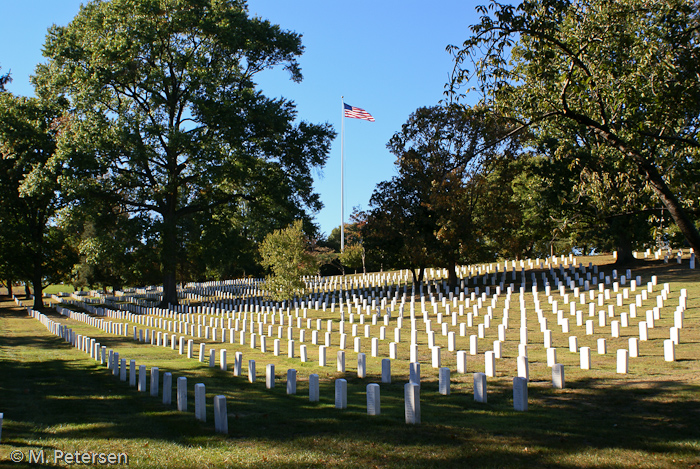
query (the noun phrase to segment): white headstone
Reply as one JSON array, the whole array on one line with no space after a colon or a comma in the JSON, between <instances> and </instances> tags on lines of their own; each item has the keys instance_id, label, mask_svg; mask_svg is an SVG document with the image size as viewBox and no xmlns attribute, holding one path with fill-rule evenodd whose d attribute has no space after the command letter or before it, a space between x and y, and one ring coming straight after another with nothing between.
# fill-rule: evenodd
<instances>
[{"instance_id":1,"label":"white headstone","mask_svg":"<svg viewBox=\"0 0 700 469\"><path fill-rule=\"evenodd\" d=\"M467 352L465 351L458 351L456 356L457 360L457 372L460 373L466 373L467 371Z\"/></svg>"},{"instance_id":2,"label":"white headstone","mask_svg":"<svg viewBox=\"0 0 700 469\"><path fill-rule=\"evenodd\" d=\"M420 386L421 376L420 367L420 363L416 362L409 362L409 383L411 383Z\"/></svg>"},{"instance_id":3,"label":"white headstone","mask_svg":"<svg viewBox=\"0 0 700 469\"><path fill-rule=\"evenodd\" d=\"M485 362L485 375L489 377L495 377L496 372L496 368L495 355L493 351L487 351L484 358Z\"/></svg>"},{"instance_id":4,"label":"white headstone","mask_svg":"<svg viewBox=\"0 0 700 469\"><path fill-rule=\"evenodd\" d=\"M528 357L522 355L517 357L517 373L518 377L521 377L529 380L529 362Z\"/></svg>"},{"instance_id":5,"label":"white headstone","mask_svg":"<svg viewBox=\"0 0 700 469\"><path fill-rule=\"evenodd\" d=\"M251 384L256 382L256 376L255 361L256 360L253 359L249 360L248 371L248 380Z\"/></svg>"},{"instance_id":6,"label":"white headstone","mask_svg":"<svg viewBox=\"0 0 700 469\"><path fill-rule=\"evenodd\" d=\"M287 394L291 395L295 395L296 393L296 377L297 373L295 369L288 369L287 372L287 379L286 384Z\"/></svg>"},{"instance_id":7,"label":"white headstone","mask_svg":"<svg viewBox=\"0 0 700 469\"><path fill-rule=\"evenodd\" d=\"M345 351L340 349L337 353L337 371L340 372L344 373L345 371Z\"/></svg>"},{"instance_id":8,"label":"white headstone","mask_svg":"<svg viewBox=\"0 0 700 469\"><path fill-rule=\"evenodd\" d=\"M369 383L366 388L367 400L367 411L368 415L380 415L380 388L379 384L373 383Z\"/></svg>"},{"instance_id":9,"label":"white headstone","mask_svg":"<svg viewBox=\"0 0 700 469\"><path fill-rule=\"evenodd\" d=\"M206 422L206 410L205 389L205 385L202 383L198 383L194 385L195 397L195 418L203 422Z\"/></svg>"},{"instance_id":10,"label":"white headstone","mask_svg":"<svg viewBox=\"0 0 700 469\"><path fill-rule=\"evenodd\" d=\"M617 373L624 374L628 373L628 361L629 353L627 349L617 349Z\"/></svg>"},{"instance_id":11,"label":"white headstone","mask_svg":"<svg viewBox=\"0 0 700 469\"><path fill-rule=\"evenodd\" d=\"M443 395L450 395L450 369L447 367L443 367L439 369L439 393Z\"/></svg>"},{"instance_id":12,"label":"white headstone","mask_svg":"<svg viewBox=\"0 0 700 469\"><path fill-rule=\"evenodd\" d=\"M473 374L474 386L474 401L482 403L487 403L487 385L486 374L478 372Z\"/></svg>"},{"instance_id":13,"label":"white headstone","mask_svg":"<svg viewBox=\"0 0 700 469\"><path fill-rule=\"evenodd\" d=\"M178 411L183 412L187 411L187 377L179 377L177 380L177 405Z\"/></svg>"},{"instance_id":14,"label":"white headstone","mask_svg":"<svg viewBox=\"0 0 700 469\"><path fill-rule=\"evenodd\" d=\"M146 392L146 383L147 385L146 378L146 366L144 365L140 365L139 368L138 375L139 373L138 380L138 391L141 392Z\"/></svg>"},{"instance_id":15,"label":"white headstone","mask_svg":"<svg viewBox=\"0 0 700 469\"><path fill-rule=\"evenodd\" d=\"M580 355L580 369L591 370L591 354L590 347L584 346L585 347L580 347L579 351Z\"/></svg>"},{"instance_id":16,"label":"white headstone","mask_svg":"<svg viewBox=\"0 0 700 469\"><path fill-rule=\"evenodd\" d=\"M513 394L514 410L519 411L528 411L528 388L527 390L528 380L521 377L514 377L513 380Z\"/></svg>"},{"instance_id":17,"label":"white headstone","mask_svg":"<svg viewBox=\"0 0 700 469\"><path fill-rule=\"evenodd\" d=\"M365 378L366 376L366 355L363 353L358 353L357 358L357 374L358 378Z\"/></svg>"},{"instance_id":18,"label":"white headstone","mask_svg":"<svg viewBox=\"0 0 700 469\"><path fill-rule=\"evenodd\" d=\"M310 402L319 402L320 395L319 384L319 374L309 374L309 398Z\"/></svg>"},{"instance_id":19,"label":"white headstone","mask_svg":"<svg viewBox=\"0 0 700 469\"><path fill-rule=\"evenodd\" d=\"M335 382L335 409L347 409L347 381L344 379L337 379Z\"/></svg>"},{"instance_id":20,"label":"white headstone","mask_svg":"<svg viewBox=\"0 0 700 469\"><path fill-rule=\"evenodd\" d=\"M405 416L407 424L421 424L420 399L420 388L418 385L411 383L406 383L404 386L405 408Z\"/></svg>"},{"instance_id":21,"label":"white headstone","mask_svg":"<svg viewBox=\"0 0 700 469\"><path fill-rule=\"evenodd\" d=\"M150 371L150 396L157 397L159 393L159 367L152 367Z\"/></svg>"},{"instance_id":22,"label":"white headstone","mask_svg":"<svg viewBox=\"0 0 700 469\"><path fill-rule=\"evenodd\" d=\"M559 389L564 389L565 385L565 379L564 364L555 364L552 368L552 383L554 388Z\"/></svg>"},{"instance_id":23,"label":"white headstone","mask_svg":"<svg viewBox=\"0 0 700 469\"><path fill-rule=\"evenodd\" d=\"M171 405L172 389L172 372L165 372L163 378L163 399L162 401L164 405Z\"/></svg>"},{"instance_id":24,"label":"white headstone","mask_svg":"<svg viewBox=\"0 0 700 469\"><path fill-rule=\"evenodd\" d=\"M672 339L665 339L664 342L664 360L667 362L671 362L675 361L675 345Z\"/></svg>"},{"instance_id":25,"label":"white headstone","mask_svg":"<svg viewBox=\"0 0 700 469\"><path fill-rule=\"evenodd\" d=\"M270 389L274 388L275 382L275 365L273 364L267 364L266 367L266 389Z\"/></svg>"},{"instance_id":26,"label":"white headstone","mask_svg":"<svg viewBox=\"0 0 700 469\"><path fill-rule=\"evenodd\" d=\"M218 395L214 397L214 408L215 428L215 432L219 433L228 434L228 421L226 401L226 397L223 395Z\"/></svg>"}]
</instances>

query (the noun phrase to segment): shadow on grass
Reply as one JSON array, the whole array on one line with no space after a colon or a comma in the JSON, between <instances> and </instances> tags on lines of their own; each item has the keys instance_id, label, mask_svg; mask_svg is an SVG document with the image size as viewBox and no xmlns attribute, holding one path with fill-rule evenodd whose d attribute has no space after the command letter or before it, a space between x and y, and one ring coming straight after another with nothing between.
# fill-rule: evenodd
<instances>
[{"instance_id":1,"label":"shadow on grass","mask_svg":"<svg viewBox=\"0 0 700 469\"><path fill-rule=\"evenodd\" d=\"M264 379L252 384L242 377L234 378L231 373L210 369L199 379L207 384L208 423L197 422L194 417L193 387L197 380L189 379L189 412L185 413L129 386L58 338L28 331L24 334L1 335L0 386L5 414L4 443L20 447L27 440L123 439L164 441L184 446L225 446L245 441L282 448L295 453L306 451L320 455L318 465L376 465L414 467L504 467L552 466L567 467L562 458L612 449L630 452L619 465L631 467L638 453L678 454L700 460L699 446L680 446L700 438L700 386L667 380L643 382L591 379L569 381L564 391L533 385L530 390L530 410L524 414L512 411L512 385L506 377L489 381L489 404L475 404L469 385L454 386L452 396L439 396L435 380L422 384L422 425L412 426L404 424L403 383L382 384L382 416L367 417L364 388L368 382L348 374L329 373L331 378L343 376L348 380L348 410L335 410L333 381L322 376L320 403L309 403L307 381L299 381L297 396L286 396L285 383L279 369L276 388L265 390ZM213 435L212 395L227 394L229 417L229 437ZM304 463L274 464L278 467L309 467ZM170 461L166 467L190 467ZM12 351L38 354L12 356ZM3 309L0 314L24 315ZM263 461L253 467L270 467Z\"/></svg>"}]
</instances>

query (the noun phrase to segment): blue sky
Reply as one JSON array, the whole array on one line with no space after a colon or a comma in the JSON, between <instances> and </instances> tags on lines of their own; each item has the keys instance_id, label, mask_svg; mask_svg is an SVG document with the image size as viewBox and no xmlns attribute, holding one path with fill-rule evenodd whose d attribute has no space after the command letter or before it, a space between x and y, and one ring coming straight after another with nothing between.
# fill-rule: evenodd
<instances>
[{"instance_id":1,"label":"blue sky","mask_svg":"<svg viewBox=\"0 0 700 469\"><path fill-rule=\"evenodd\" d=\"M365 109L373 115L375 122L345 119L345 220L354 206L366 209L376 184L395 176L394 157L386 150L386 144L417 107L437 104L443 97L444 86L452 68L452 59L445 49L448 44L460 44L469 36L469 26L478 20L473 2L461 0L435 0L429 3L410 0L355 1L313 0L248 0L250 13L303 35L302 42L306 49L300 60L304 80L299 84L292 82L283 70L268 71L258 76L259 87L269 96L282 96L296 102L299 119L315 123L330 122L338 133L325 167L314 175L316 189L325 206L315 217L322 231L327 234L340 223L341 95L346 103ZM53 24L65 25L76 15L82 2L73 0L0 0L0 64L3 74L11 69L13 80L7 90L20 95L34 95L29 79L36 65L44 60L41 51L47 28Z\"/></svg>"}]
</instances>

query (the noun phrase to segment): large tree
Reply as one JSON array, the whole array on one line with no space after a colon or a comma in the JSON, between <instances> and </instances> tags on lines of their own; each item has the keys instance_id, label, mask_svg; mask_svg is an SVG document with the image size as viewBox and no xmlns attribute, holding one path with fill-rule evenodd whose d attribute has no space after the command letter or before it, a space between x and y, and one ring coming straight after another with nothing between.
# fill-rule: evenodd
<instances>
[{"instance_id":1,"label":"large tree","mask_svg":"<svg viewBox=\"0 0 700 469\"><path fill-rule=\"evenodd\" d=\"M471 27L472 35L459 47L452 47L456 63L450 90L458 96L463 92L462 85L478 90L492 110L513 122L515 131L527 128L536 133L548 126L557 126L573 138L578 133L586 133L609 148L606 157L619 159L618 168L632 167L668 210L691 246L700 250L700 236L687 208L696 203L696 196L680 183L697 171L700 117L700 14L695 1L682 0L609 2L605 0L527 0L516 6L492 1L488 7L479 7L483 15L479 23Z\"/></svg>"},{"instance_id":2,"label":"large tree","mask_svg":"<svg viewBox=\"0 0 700 469\"><path fill-rule=\"evenodd\" d=\"M480 233L483 225L477 220L485 184L483 164L493 156L507 152L507 157L513 157L514 141L504 145L493 145L499 138L500 126L480 108L466 108L456 105L444 105L418 109L391 139L387 146L397 159L398 176L377 186L370 202L371 210L367 224L387 224L405 239L401 250L411 267L423 268L429 262L448 269L450 289L457 285L456 265L461 262L475 262L480 256L478 246L483 237Z\"/></svg>"},{"instance_id":3,"label":"large tree","mask_svg":"<svg viewBox=\"0 0 700 469\"><path fill-rule=\"evenodd\" d=\"M244 0L115 0L88 2L68 26L50 28L44 51L49 61L39 68L36 82L42 95L63 94L70 99L73 115L71 134L62 150L85 165L85 175L92 175L91 181L81 181L83 197L104 197L132 212L151 214L159 232L164 305L177 303L176 282L183 219L227 205L254 204L269 197L271 191L302 209L318 210L322 204L312 188L311 167L324 165L334 132L329 125L293 124L296 114L293 102L267 98L254 86L255 74L272 67L284 66L296 82L302 78L297 58L303 51L299 35L257 18L250 18Z\"/></svg>"},{"instance_id":4,"label":"large tree","mask_svg":"<svg viewBox=\"0 0 700 469\"><path fill-rule=\"evenodd\" d=\"M71 250L66 248L64 233L54 223L57 211L66 204L60 181L66 174L65 164L56 156L56 147L60 132L64 108L61 101L46 102L35 98L17 97L8 92L0 93L0 275L11 285L14 280L22 280L33 285L34 293L34 308L42 308L42 292L44 283L61 280L74 261Z\"/></svg>"}]
</instances>

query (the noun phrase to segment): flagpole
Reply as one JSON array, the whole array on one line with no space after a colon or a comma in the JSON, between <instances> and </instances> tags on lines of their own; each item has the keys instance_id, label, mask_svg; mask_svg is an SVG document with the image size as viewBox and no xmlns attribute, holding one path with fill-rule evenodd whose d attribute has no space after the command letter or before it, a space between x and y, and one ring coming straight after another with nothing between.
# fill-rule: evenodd
<instances>
[{"instance_id":1,"label":"flagpole","mask_svg":"<svg viewBox=\"0 0 700 469\"><path fill-rule=\"evenodd\" d=\"M341 117L342 121L341 128L341 234L340 247L341 253L344 252L344 121L345 113L344 102L344 98L345 97L341 96L341 110L342 112Z\"/></svg>"}]
</instances>

